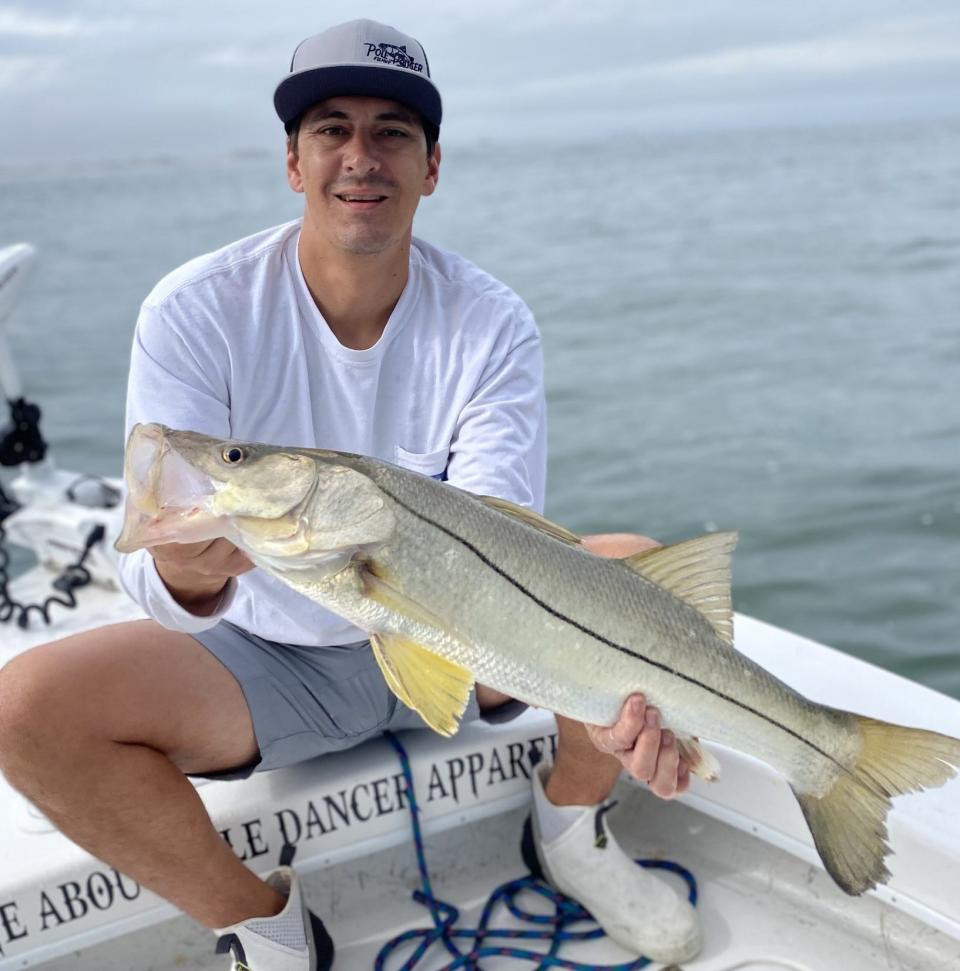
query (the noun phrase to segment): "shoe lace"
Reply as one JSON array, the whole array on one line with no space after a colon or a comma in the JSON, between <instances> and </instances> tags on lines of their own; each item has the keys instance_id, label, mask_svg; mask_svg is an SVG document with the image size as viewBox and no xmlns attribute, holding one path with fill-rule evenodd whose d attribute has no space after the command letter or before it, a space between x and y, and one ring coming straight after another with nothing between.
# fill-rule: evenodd
<instances>
[{"instance_id":1,"label":"shoe lace","mask_svg":"<svg viewBox=\"0 0 960 971\"><path fill-rule=\"evenodd\" d=\"M216 947L216 953L220 954L227 953L231 953L233 960L231 971L253 971L246 962L246 955L237 935L233 934L225 934L218 939Z\"/></svg>"},{"instance_id":2,"label":"shoe lace","mask_svg":"<svg viewBox=\"0 0 960 971\"><path fill-rule=\"evenodd\" d=\"M594 829L595 835L594 846L599 849L605 849L608 843L608 837L603 822L603 816L617 805L617 800L599 806L594 817Z\"/></svg>"}]
</instances>

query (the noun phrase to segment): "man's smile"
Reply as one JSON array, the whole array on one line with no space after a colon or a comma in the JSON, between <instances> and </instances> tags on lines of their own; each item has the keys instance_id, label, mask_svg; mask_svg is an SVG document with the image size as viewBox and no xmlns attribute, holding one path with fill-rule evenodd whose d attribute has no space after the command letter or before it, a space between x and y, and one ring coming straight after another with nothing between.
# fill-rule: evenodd
<instances>
[{"instance_id":1,"label":"man's smile","mask_svg":"<svg viewBox=\"0 0 960 971\"><path fill-rule=\"evenodd\" d=\"M360 211L372 210L388 199L387 195L373 191L347 191L333 193L336 198L353 210Z\"/></svg>"}]
</instances>

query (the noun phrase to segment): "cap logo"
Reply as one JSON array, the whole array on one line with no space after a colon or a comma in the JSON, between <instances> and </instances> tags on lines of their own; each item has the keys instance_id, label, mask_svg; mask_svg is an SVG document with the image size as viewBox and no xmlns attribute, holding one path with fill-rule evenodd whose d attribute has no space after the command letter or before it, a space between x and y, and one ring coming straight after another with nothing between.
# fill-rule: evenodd
<instances>
[{"instance_id":1,"label":"cap logo","mask_svg":"<svg viewBox=\"0 0 960 971\"><path fill-rule=\"evenodd\" d=\"M396 45L382 42L378 44L366 42L366 56L377 62L393 65L417 72L423 73L424 65L408 54L405 45Z\"/></svg>"}]
</instances>

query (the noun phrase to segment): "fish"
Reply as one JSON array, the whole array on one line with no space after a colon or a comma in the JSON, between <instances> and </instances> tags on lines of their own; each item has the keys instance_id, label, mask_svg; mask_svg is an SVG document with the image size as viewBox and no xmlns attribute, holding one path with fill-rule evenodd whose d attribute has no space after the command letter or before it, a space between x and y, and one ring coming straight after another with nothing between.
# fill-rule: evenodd
<instances>
[{"instance_id":1,"label":"fish","mask_svg":"<svg viewBox=\"0 0 960 971\"><path fill-rule=\"evenodd\" d=\"M887 818L893 797L942 785L960 769L960 740L934 732L890 723L810 701L734 648L729 568L737 534L717 532L619 559L596 556L569 530L507 500L477 495L378 459L344 452L225 440L154 424L139 424L130 433L125 453L126 511L116 549L123 554L165 543L228 538L258 567L367 632L383 677L398 699L442 735L454 734L476 683L580 722L610 726L630 694L641 691L677 737L695 773L715 779L720 765L698 739L711 740L757 757L777 770L791 786L828 874L849 895L859 895L889 879Z\"/></svg>"}]
</instances>

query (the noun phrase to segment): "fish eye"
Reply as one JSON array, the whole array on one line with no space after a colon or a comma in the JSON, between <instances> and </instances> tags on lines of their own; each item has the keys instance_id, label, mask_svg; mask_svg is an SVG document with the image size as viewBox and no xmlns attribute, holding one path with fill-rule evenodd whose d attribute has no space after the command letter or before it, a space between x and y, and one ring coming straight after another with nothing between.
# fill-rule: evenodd
<instances>
[{"instance_id":1,"label":"fish eye","mask_svg":"<svg viewBox=\"0 0 960 971\"><path fill-rule=\"evenodd\" d=\"M246 457L247 453L243 448L236 446L227 446L221 453L223 461L228 464L235 465L240 464Z\"/></svg>"}]
</instances>

